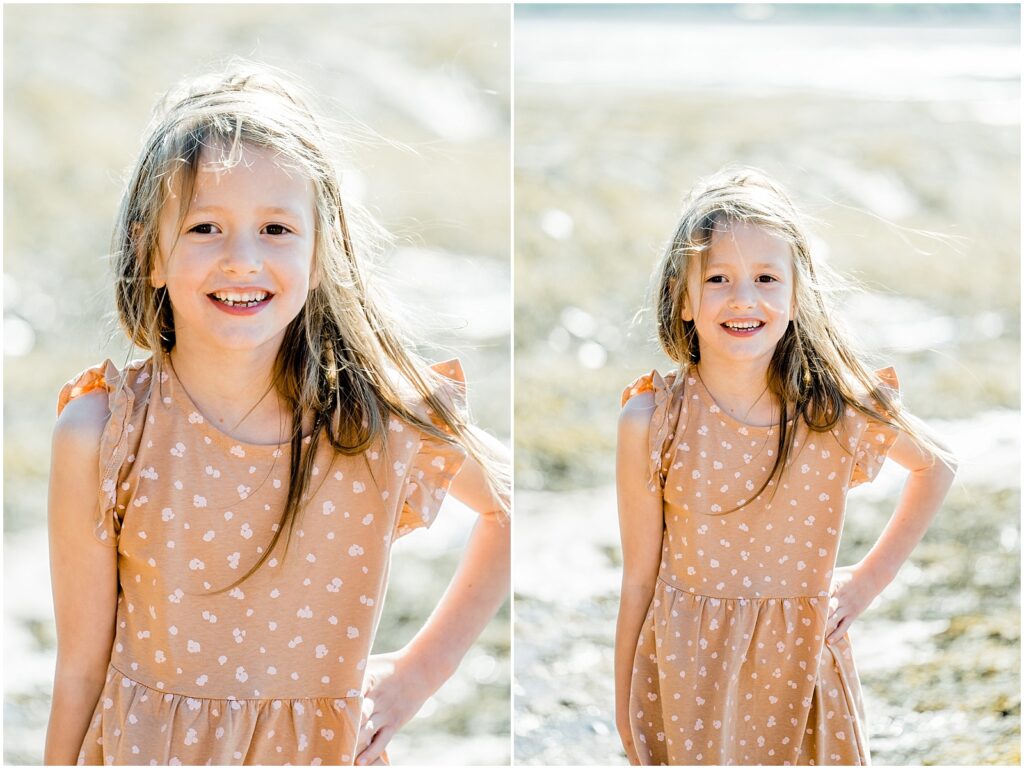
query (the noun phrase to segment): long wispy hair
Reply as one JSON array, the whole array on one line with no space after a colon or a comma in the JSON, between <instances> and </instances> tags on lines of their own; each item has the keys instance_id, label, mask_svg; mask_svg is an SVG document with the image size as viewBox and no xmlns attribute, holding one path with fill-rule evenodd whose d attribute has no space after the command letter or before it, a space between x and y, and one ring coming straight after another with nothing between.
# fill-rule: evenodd
<instances>
[{"instance_id":1,"label":"long wispy hair","mask_svg":"<svg viewBox=\"0 0 1024 769\"><path fill-rule=\"evenodd\" d=\"M384 445L389 415L394 415L443 440L460 444L484 468L492 494L506 515L509 507L510 469L473 432L466 418L443 393L443 382L412 349L379 296L366 282L366 271L351 234L338 174L329 152L330 141L297 81L266 66L234 59L224 70L188 80L171 90L158 105L121 202L114 233L112 250L116 281L116 303L120 324L135 346L167 354L175 345L173 313L166 289L152 287L150 279L158 252L158 216L172 194L191 201L199 165L211 158L226 166L239 161L246 147L268 150L311 180L314 190L315 244L313 262L318 279L299 315L288 326L273 369L273 383L292 413L288 499L272 539L252 568L224 591L241 583L264 563L284 531L286 547L310 482L313 460L322 439L340 454L357 455L376 445ZM441 425L422 417L410 403L409 386ZM303 451L303 417L312 417L312 439Z\"/></svg>"},{"instance_id":2,"label":"long wispy hair","mask_svg":"<svg viewBox=\"0 0 1024 769\"><path fill-rule=\"evenodd\" d=\"M687 305L687 274L695 263L705 273L714 234L723 232L736 222L755 226L789 244L793 258L795 314L775 349L767 371L767 388L780 405L778 448L771 471L752 499L762 493L781 473L792 452L798 421L817 433L835 429L848 407L903 430L925 449L944 459L949 455L924 434L919 423L904 412L892 392L867 365L829 306L829 296L846 284L813 260L804 218L782 187L761 171L747 167L728 167L698 183L686 200L680 220L657 270L654 300L658 339L664 352L685 371L700 362L700 344L694 321L682 320L682 311ZM791 416L799 420L789 426Z\"/></svg>"}]
</instances>

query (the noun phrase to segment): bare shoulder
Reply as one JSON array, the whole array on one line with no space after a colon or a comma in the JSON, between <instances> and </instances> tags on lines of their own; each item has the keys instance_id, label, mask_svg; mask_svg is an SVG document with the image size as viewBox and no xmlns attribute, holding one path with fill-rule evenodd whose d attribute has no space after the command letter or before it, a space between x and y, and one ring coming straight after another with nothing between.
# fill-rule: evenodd
<instances>
[{"instance_id":1,"label":"bare shoulder","mask_svg":"<svg viewBox=\"0 0 1024 769\"><path fill-rule=\"evenodd\" d=\"M616 484L619 496L620 517L632 519L639 515L643 519L653 518L656 500L660 498L659 490L652 486L651 480L653 471L650 442L652 422L656 409L655 394L648 391L632 395L624 404L619 417L616 451Z\"/></svg>"},{"instance_id":2,"label":"bare shoulder","mask_svg":"<svg viewBox=\"0 0 1024 769\"><path fill-rule=\"evenodd\" d=\"M651 418L655 408L655 401L654 394L650 392L642 392L630 398L624 405L620 413L618 424L620 437L646 438L650 428Z\"/></svg>"},{"instance_id":3,"label":"bare shoulder","mask_svg":"<svg viewBox=\"0 0 1024 769\"><path fill-rule=\"evenodd\" d=\"M106 391L101 389L78 395L65 405L58 418L53 434L49 480L48 518L50 525L51 551L63 553L64 562L74 554L75 559L92 549L82 547L81 542L93 539L92 534L97 508L97 493L100 487L100 458L103 433L110 415Z\"/></svg>"},{"instance_id":4,"label":"bare shoulder","mask_svg":"<svg viewBox=\"0 0 1024 769\"><path fill-rule=\"evenodd\" d=\"M83 394L68 402L58 417L53 434L54 451L63 454L86 454L94 456L98 454L101 437L110 417L107 391L100 389Z\"/></svg>"}]
</instances>

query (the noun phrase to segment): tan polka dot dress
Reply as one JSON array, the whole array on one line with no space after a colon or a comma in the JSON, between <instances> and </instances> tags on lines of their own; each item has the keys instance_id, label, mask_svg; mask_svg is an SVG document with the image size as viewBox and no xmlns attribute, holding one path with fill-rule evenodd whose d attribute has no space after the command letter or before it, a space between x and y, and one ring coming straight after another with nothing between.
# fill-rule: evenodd
<instances>
[{"instance_id":1,"label":"tan polka dot dress","mask_svg":"<svg viewBox=\"0 0 1024 769\"><path fill-rule=\"evenodd\" d=\"M256 573L231 591L213 594L245 573L268 544L286 501L290 446L250 445L234 440L204 419L165 362L157 366L152 358L119 371L110 361L85 372L63 388L58 406L99 387L108 391L111 416L101 441L101 482L97 537L118 550L119 589L115 639L107 679L80 751L78 764L304 764L353 764L364 670L380 614L387 579L390 547L397 536L432 522L450 482L465 458L465 450L425 434L394 417L389 421L386 450L351 457L334 453L324 439L318 451L306 507L300 511L286 555L281 545ZM462 370L455 361L434 367L450 379L444 393L462 408Z\"/></svg>"},{"instance_id":2,"label":"tan polka dot dress","mask_svg":"<svg viewBox=\"0 0 1024 769\"><path fill-rule=\"evenodd\" d=\"M650 432L652 490L663 489L664 536L658 583L636 647L630 701L633 738L641 763L657 765L776 765L869 764L861 689L847 636L831 646L824 644L829 588L843 521L846 494L850 487L874 478L897 434L895 429L850 408L834 431L820 434L799 426L793 452L778 483L754 497L773 466L779 428L746 426L731 418L716 405L695 370L663 379L656 371L635 381L623 394L623 403L638 392L653 392L655 403ZM897 383L893 370L878 372L895 393Z\"/></svg>"}]
</instances>

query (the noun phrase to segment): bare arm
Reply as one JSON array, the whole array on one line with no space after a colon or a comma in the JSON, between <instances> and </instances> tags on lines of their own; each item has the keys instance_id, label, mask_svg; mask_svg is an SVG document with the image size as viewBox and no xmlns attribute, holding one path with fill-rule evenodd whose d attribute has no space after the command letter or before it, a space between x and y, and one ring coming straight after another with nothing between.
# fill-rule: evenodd
<instances>
[{"instance_id":1,"label":"bare arm","mask_svg":"<svg viewBox=\"0 0 1024 769\"><path fill-rule=\"evenodd\" d=\"M857 565L837 570L838 589L832 599L834 604L827 631L827 641L833 642L844 635L854 620L895 577L902 565L922 538L945 498L953 482L957 466L952 461L948 463L929 451L919 446L902 431L887 456L910 471L894 512L876 543ZM933 436L928 436L940 446Z\"/></svg>"},{"instance_id":2,"label":"bare arm","mask_svg":"<svg viewBox=\"0 0 1024 769\"><path fill-rule=\"evenodd\" d=\"M450 491L459 500L482 515L475 525L455 575L428 621L407 646L425 661L425 669L437 671L436 689L453 674L460 661L508 595L510 582L510 525L500 513L500 501L492 497L481 465L469 458L451 484ZM475 431L498 455L507 458L507 451L495 440L481 431Z\"/></svg>"},{"instance_id":3,"label":"bare arm","mask_svg":"<svg viewBox=\"0 0 1024 769\"><path fill-rule=\"evenodd\" d=\"M84 394L67 405L58 420L53 437L48 509L51 574L58 647L52 702L43 760L48 765L75 765L92 714L103 687L115 631L118 585L116 548L101 543L93 536L99 486L99 441L108 416L106 392Z\"/></svg>"},{"instance_id":4,"label":"bare arm","mask_svg":"<svg viewBox=\"0 0 1024 769\"><path fill-rule=\"evenodd\" d=\"M624 407L619 419L616 470L617 495L623 558L623 574L615 644L615 688L616 724L630 763L638 764L629 724L629 699L634 657L639 635L655 589L660 562L663 530L662 496L647 489L650 470L649 427L655 400L650 393L643 393L632 398Z\"/></svg>"},{"instance_id":5,"label":"bare arm","mask_svg":"<svg viewBox=\"0 0 1024 769\"><path fill-rule=\"evenodd\" d=\"M359 748L366 746L356 763L374 763L393 736L419 709L422 704L455 672L459 663L508 595L510 578L510 525L499 512L501 505L488 488L483 468L470 457L449 486L452 495L482 515L473 528L456 573L434 611L415 637L401 651L376 657L376 670L367 676L369 686L365 702ZM481 431L476 431L478 436L490 445L498 457L507 458L507 451L497 441ZM373 728L366 727L365 722L371 715Z\"/></svg>"},{"instance_id":6,"label":"bare arm","mask_svg":"<svg viewBox=\"0 0 1024 769\"><path fill-rule=\"evenodd\" d=\"M894 579L899 569L922 538L945 498L952 484L956 469L955 464L947 464L933 454L921 448L902 432L890 450L888 457L908 470L910 474L893 514L878 540L861 562L867 570L875 574L883 587Z\"/></svg>"}]
</instances>

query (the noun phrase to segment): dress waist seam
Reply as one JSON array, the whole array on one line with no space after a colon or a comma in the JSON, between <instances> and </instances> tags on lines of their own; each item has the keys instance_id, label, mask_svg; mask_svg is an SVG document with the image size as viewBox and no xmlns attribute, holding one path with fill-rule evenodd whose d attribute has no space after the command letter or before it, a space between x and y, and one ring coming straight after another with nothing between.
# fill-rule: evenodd
<instances>
[{"instance_id":1,"label":"dress waist seam","mask_svg":"<svg viewBox=\"0 0 1024 769\"><path fill-rule=\"evenodd\" d=\"M168 695L196 700L223 702L272 702L276 701L287 702L303 702L321 700L359 700L362 696L343 696L327 695L303 697L210 697L160 689L125 673L111 661L108 666L122 677L159 695Z\"/></svg>"},{"instance_id":2,"label":"dress waist seam","mask_svg":"<svg viewBox=\"0 0 1024 769\"><path fill-rule=\"evenodd\" d=\"M679 586L659 575L657 579L661 583L667 587L677 592L696 597L710 599L726 601L737 601L760 602L770 601L823 599L827 598L827 595L798 595L776 596L731 596L709 595Z\"/></svg>"}]
</instances>

